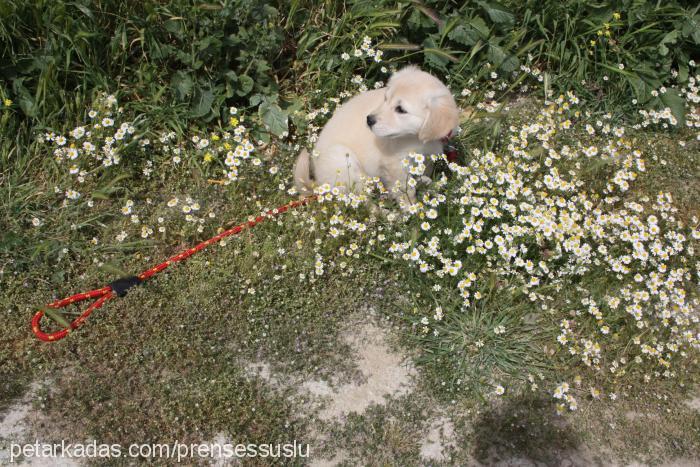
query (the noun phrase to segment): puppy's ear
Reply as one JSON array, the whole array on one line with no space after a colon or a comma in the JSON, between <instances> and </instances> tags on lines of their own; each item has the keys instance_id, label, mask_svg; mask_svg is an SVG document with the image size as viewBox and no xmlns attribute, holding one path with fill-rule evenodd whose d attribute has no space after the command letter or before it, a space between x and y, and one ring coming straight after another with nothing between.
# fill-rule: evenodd
<instances>
[{"instance_id":1,"label":"puppy's ear","mask_svg":"<svg viewBox=\"0 0 700 467\"><path fill-rule=\"evenodd\" d=\"M423 142L438 140L448 135L459 123L459 111L452 95L447 94L431 98L428 102L428 112L418 135L419 139Z\"/></svg>"}]
</instances>

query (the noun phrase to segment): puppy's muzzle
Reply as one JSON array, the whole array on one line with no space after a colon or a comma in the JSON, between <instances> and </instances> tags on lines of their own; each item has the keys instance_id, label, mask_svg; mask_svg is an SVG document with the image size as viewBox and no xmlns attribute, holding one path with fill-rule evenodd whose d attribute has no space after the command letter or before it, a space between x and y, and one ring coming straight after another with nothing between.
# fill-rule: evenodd
<instances>
[{"instance_id":1,"label":"puppy's muzzle","mask_svg":"<svg viewBox=\"0 0 700 467\"><path fill-rule=\"evenodd\" d=\"M368 115L366 120L367 122L368 127L372 128L373 126L376 122L376 116L375 118L372 114Z\"/></svg>"}]
</instances>

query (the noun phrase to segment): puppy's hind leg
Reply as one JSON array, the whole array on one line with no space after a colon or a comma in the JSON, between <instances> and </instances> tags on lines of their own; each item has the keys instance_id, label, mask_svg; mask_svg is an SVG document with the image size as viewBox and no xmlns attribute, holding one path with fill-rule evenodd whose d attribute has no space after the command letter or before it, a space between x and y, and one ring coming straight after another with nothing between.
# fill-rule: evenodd
<instances>
[{"instance_id":1,"label":"puppy's hind leg","mask_svg":"<svg viewBox=\"0 0 700 467\"><path fill-rule=\"evenodd\" d=\"M307 150L303 149L300 153L294 167L294 182L298 192L302 195L308 195L312 193L313 189L313 183L310 171L311 170L309 154Z\"/></svg>"}]
</instances>

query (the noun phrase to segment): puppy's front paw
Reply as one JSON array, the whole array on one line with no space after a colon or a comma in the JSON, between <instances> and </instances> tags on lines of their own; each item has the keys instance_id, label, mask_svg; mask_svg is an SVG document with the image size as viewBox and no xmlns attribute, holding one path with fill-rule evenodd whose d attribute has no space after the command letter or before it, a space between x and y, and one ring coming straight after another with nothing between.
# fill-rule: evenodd
<instances>
[{"instance_id":1,"label":"puppy's front paw","mask_svg":"<svg viewBox=\"0 0 700 467\"><path fill-rule=\"evenodd\" d=\"M425 175L422 175L419 180L420 183L425 185L429 185L432 183L432 179L429 177Z\"/></svg>"}]
</instances>

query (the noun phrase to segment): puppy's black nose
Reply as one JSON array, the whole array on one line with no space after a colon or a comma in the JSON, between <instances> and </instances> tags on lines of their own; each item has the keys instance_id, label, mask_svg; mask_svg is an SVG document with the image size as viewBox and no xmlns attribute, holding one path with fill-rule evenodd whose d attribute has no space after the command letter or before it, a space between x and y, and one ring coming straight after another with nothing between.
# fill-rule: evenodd
<instances>
[{"instance_id":1,"label":"puppy's black nose","mask_svg":"<svg viewBox=\"0 0 700 467\"><path fill-rule=\"evenodd\" d=\"M367 121L367 125L371 128L376 122L376 119L372 114L368 115L366 121Z\"/></svg>"}]
</instances>

